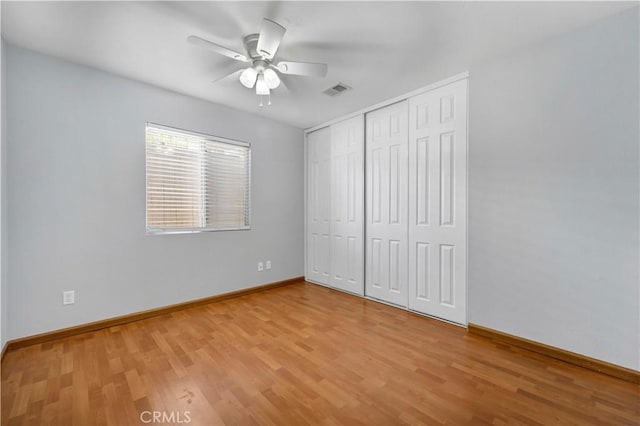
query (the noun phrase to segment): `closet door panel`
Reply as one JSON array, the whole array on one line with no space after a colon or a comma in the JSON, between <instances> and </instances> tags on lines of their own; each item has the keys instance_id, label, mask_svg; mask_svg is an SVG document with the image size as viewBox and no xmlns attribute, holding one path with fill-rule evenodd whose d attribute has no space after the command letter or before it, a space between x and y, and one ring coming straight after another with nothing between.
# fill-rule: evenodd
<instances>
[{"instance_id":1,"label":"closet door panel","mask_svg":"<svg viewBox=\"0 0 640 426\"><path fill-rule=\"evenodd\" d=\"M378 299L401 306L407 306L408 238L407 234L408 206L408 102L403 101L367 114L366 119L366 247L366 295Z\"/></svg>"},{"instance_id":2,"label":"closet door panel","mask_svg":"<svg viewBox=\"0 0 640 426\"><path fill-rule=\"evenodd\" d=\"M409 228L409 308L424 313L462 324L466 324L466 234L467 128L467 80L462 80L409 99Z\"/></svg>"},{"instance_id":3,"label":"closet door panel","mask_svg":"<svg viewBox=\"0 0 640 426\"><path fill-rule=\"evenodd\" d=\"M307 189L307 225L306 278L315 282L330 285L330 183L331 168L330 148L331 136L329 127L312 132L307 135L308 172Z\"/></svg>"},{"instance_id":4,"label":"closet door panel","mask_svg":"<svg viewBox=\"0 0 640 426\"><path fill-rule=\"evenodd\" d=\"M358 116L331 126L331 221L330 225L331 243L330 253L331 259L331 285L342 290L364 295L364 243L363 239L364 193L363 169L364 145L364 116Z\"/></svg>"}]
</instances>

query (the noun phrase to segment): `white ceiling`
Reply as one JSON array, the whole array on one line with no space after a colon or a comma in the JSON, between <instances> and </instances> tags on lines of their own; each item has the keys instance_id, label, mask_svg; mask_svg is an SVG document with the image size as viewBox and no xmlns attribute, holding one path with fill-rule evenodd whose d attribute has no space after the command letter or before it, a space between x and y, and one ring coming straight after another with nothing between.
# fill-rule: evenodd
<instances>
[{"instance_id":1,"label":"white ceiling","mask_svg":"<svg viewBox=\"0 0 640 426\"><path fill-rule=\"evenodd\" d=\"M303 128L307 128L467 70L472 63L505 53L579 27L606 16L636 6L638 2L490 2L102 2L17 2L1 1L2 37L9 43L252 113ZM245 88L235 79L212 81L242 67L240 63L186 42L186 37L194 34L243 53L242 39L245 35L258 32L263 17L271 18L288 28L276 59L327 63L330 69L326 78L288 77L285 81L291 93L278 88L272 96L273 106L259 108L256 93ZM320 93L339 82L352 86L353 91L334 97Z\"/></svg>"}]
</instances>

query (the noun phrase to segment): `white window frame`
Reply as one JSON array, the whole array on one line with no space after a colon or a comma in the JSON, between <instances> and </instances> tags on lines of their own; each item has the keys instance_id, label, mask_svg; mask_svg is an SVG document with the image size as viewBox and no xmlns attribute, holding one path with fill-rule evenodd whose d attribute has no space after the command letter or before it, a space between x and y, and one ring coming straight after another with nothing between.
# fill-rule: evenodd
<instances>
[{"instance_id":1,"label":"white window frame","mask_svg":"<svg viewBox=\"0 0 640 426\"><path fill-rule=\"evenodd\" d=\"M150 122L145 122L145 212L146 234L151 235L181 234L209 232L245 230L250 230L252 219L251 198L252 176L251 172L252 166L251 144L250 143L197 132ZM205 226L193 227L165 227L149 226L148 221L148 188L147 151L147 130L149 127L161 130L193 136L208 141L244 147L248 149L247 168L247 177L248 181L247 190L247 199L246 210L247 224L242 226L218 227L210 226L206 226L205 220L206 210L206 190L205 185L201 185L202 194L200 210L201 222ZM204 164L200 166L204 169Z\"/></svg>"}]
</instances>

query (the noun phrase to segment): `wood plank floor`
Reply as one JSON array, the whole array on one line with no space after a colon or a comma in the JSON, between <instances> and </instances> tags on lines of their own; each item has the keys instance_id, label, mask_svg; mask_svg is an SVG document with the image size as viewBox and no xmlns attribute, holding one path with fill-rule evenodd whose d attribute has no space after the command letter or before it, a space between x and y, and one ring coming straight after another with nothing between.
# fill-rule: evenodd
<instances>
[{"instance_id":1,"label":"wood plank floor","mask_svg":"<svg viewBox=\"0 0 640 426\"><path fill-rule=\"evenodd\" d=\"M522 350L466 334L464 329L311 284L302 283L31 347L9 352L2 363L1 425L27 424L60 425L130 425L151 424L155 410L157 422L199 425L233 424L238 425L265 424L294 425L317 424L383 425L406 424L629 424L640 425L640 386Z\"/></svg>"}]
</instances>

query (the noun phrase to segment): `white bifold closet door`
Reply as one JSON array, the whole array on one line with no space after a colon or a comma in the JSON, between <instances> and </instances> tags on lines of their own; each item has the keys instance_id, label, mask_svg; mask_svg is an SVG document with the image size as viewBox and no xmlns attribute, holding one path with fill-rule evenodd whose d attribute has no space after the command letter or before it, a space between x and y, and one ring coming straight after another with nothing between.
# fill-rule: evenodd
<instances>
[{"instance_id":1,"label":"white bifold closet door","mask_svg":"<svg viewBox=\"0 0 640 426\"><path fill-rule=\"evenodd\" d=\"M322 284L330 285L330 164L331 156L330 152L331 130L327 127L307 134L308 177L307 186L307 241L306 278Z\"/></svg>"},{"instance_id":2,"label":"white bifold closet door","mask_svg":"<svg viewBox=\"0 0 640 426\"><path fill-rule=\"evenodd\" d=\"M331 125L331 185L330 258L331 286L346 291L364 295L364 243L363 239L364 195L364 117L361 115L356 117Z\"/></svg>"},{"instance_id":3,"label":"white bifold closet door","mask_svg":"<svg viewBox=\"0 0 640 426\"><path fill-rule=\"evenodd\" d=\"M466 261L467 113L467 80L465 79L414 97L409 100L409 262L409 309L424 313L462 324L466 324Z\"/></svg>"},{"instance_id":4,"label":"white bifold closet door","mask_svg":"<svg viewBox=\"0 0 640 426\"><path fill-rule=\"evenodd\" d=\"M366 277L365 292L367 296L398 305L406 307L408 298L408 210L408 101L403 101L366 114Z\"/></svg>"},{"instance_id":5,"label":"white bifold closet door","mask_svg":"<svg viewBox=\"0 0 640 426\"><path fill-rule=\"evenodd\" d=\"M360 115L307 134L307 154L308 158L307 175L307 240L306 279L360 295L364 293L364 116Z\"/></svg>"}]
</instances>

